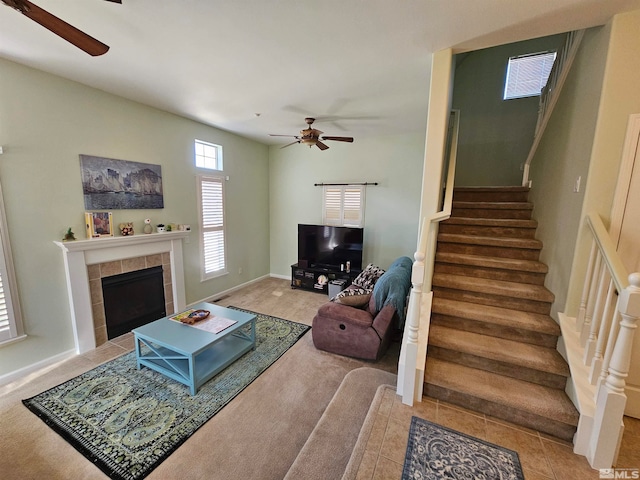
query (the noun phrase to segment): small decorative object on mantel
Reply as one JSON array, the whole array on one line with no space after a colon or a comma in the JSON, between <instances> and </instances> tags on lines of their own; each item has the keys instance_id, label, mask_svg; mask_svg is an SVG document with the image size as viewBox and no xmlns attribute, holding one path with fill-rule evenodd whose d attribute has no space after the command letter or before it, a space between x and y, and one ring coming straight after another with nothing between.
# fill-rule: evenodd
<instances>
[{"instance_id":1,"label":"small decorative object on mantel","mask_svg":"<svg viewBox=\"0 0 640 480\"><path fill-rule=\"evenodd\" d=\"M72 232L71 227L69 227L62 240L65 241L72 241L76 240L75 236L76 235Z\"/></svg>"},{"instance_id":2,"label":"small decorative object on mantel","mask_svg":"<svg viewBox=\"0 0 640 480\"><path fill-rule=\"evenodd\" d=\"M145 226L144 224L143 230L145 234L151 234L153 230L153 229L151 225L151 219L148 218L144 220Z\"/></svg>"},{"instance_id":3,"label":"small decorative object on mantel","mask_svg":"<svg viewBox=\"0 0 640 480\"><path fill-rule=\"evenodd\" d=\"M120 223L119 226L121 233L122 236L127 236L134 235L134 231L133 224L132 222L128 222L124 223Z\"/></svg>"},{"instance_id":4,"label":"small decorative object on mantel","mask_svg":"<svg viewBox=\"0 0 640 480\"><path fill-rule=\"evenodd\" d=\"M157 227L157 232L160 233L164 233L165 231L165 225L163 224L159 224L155 227Z\"/></svg>"},{"instance_id":5,"label":"small decorative object on mantel","mask_svg":"<svg viewBox=\"0 0 640 480\"><path fill-rule=\"evenodd\" d=\"M113 229L113 220L111 212L85 212L85 223L87 238L97 238L109 236L114 236Z\"/></svg>"}]
</instances>

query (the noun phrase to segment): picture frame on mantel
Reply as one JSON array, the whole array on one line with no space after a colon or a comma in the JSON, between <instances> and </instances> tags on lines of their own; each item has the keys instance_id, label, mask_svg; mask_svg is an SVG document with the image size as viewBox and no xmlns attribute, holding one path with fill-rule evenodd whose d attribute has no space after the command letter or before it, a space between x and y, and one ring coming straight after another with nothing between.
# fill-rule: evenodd
<instances>
[{"instance_id":1,"label":"picture frame on mantel","mask_svg":"<svg viewBox=\"0 0 640 480\"><path fill-rule=\"evenodd\" d=\"M112 212L85 212L85 222L87 238L113 237L114 235Z\"/></svg>"}]
</instances>

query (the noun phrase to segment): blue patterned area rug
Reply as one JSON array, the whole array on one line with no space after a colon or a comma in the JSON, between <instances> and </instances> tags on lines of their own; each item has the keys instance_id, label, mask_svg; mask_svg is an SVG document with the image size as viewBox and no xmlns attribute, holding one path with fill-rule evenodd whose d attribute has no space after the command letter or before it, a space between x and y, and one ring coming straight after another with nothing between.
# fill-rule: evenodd
<instances>
[{"instance_id":1,"label":"blue patterned area rug","mask_svg":"<svg viewBox=\"0 0 640 480\"><path fill-rule=\"evenodd\" d=\"M190 395L188 387L147 368L137 370L135 352L128 353L29 399L22 401L26 406L112 479L135 480L143 478L147 475L290 348L309 330L309 326L274 317L256 313L256 349L247 353L200 388L195 396Z\"/></svg>"},{"instance_id":2,"label":"blue patterned area rug","mask_svg":"<svg viewBox=\"0 0 640 480\"><path fill-rule=\"evenodd\" d=\"M412 418L402 477L402 480L439 480L446 479L459 480L463 479L486 480L525 480L517 452L484 441L413 416Z\"/></svg>"}]
</instances>

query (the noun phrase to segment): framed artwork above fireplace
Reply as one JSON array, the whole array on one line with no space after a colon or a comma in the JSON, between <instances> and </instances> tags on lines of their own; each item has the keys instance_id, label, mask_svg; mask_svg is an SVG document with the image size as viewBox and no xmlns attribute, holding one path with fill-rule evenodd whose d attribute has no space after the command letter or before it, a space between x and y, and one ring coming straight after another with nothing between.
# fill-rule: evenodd
<instances>
[{"instance_id":1,"label":"framed artwork above fireplace","mask_svg":"<svg viewBox=\"0 0 640 480\"><path fill-rule=\"evenodd\" d=\"M80 162L85 209L90 210L135 209L159 209L164 207L163 198L162 172L160 165L113 159L80 154Z\"/></svg>"}]
</instances>

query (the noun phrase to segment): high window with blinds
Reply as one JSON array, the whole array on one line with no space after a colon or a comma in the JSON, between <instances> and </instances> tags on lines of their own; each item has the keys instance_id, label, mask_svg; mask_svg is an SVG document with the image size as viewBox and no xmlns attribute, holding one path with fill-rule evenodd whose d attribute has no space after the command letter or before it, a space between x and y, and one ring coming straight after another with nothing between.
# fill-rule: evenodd
<instances>
[{"instance_id":1,"label":"high window with blinds","mask_svg":"<svg viewBox=\"0 0 640 480\"><path fill-rule=\"evenodd\" d=\"M546 84L555 60L556 52L541 52L527 55L513 57L509 58L503 98L504 100L534 96L540 95L542 89Z\"/></svg>"},{"instance_id":2,"label":"high window with blinds","mask_svg":"<svg viewBox=\"0 0 640 480\"><path fill-rule=\"evenodd\" d=\"M228 273L227 272L225 232L224 197L224 177L200 175L198 179L198 185L200 217L202 267L202 281Z\"/></svg>"},{"instance_id":3,"label":"high window with blinds","mask_svg":"<svg viewBox=\"0 0 640 480\"><path fill-rule=\"evenodd\" d=\"M328 225L364 227L364 217L365 187L360 185L331 186L325 185L323 191L323 224Z\"/></svg>"},{"instance_id":4,"label":"high window with blinds","mask_svg":"<svg viewBox=\"0 0 640 480\"><path fill-rule=\"evenodd\" d=\"M15 280L10 246L6 228L6 222L1 189L0 191L0 343L6 343L23 338L24 336Z\"/></svg>"}]
</instances>

